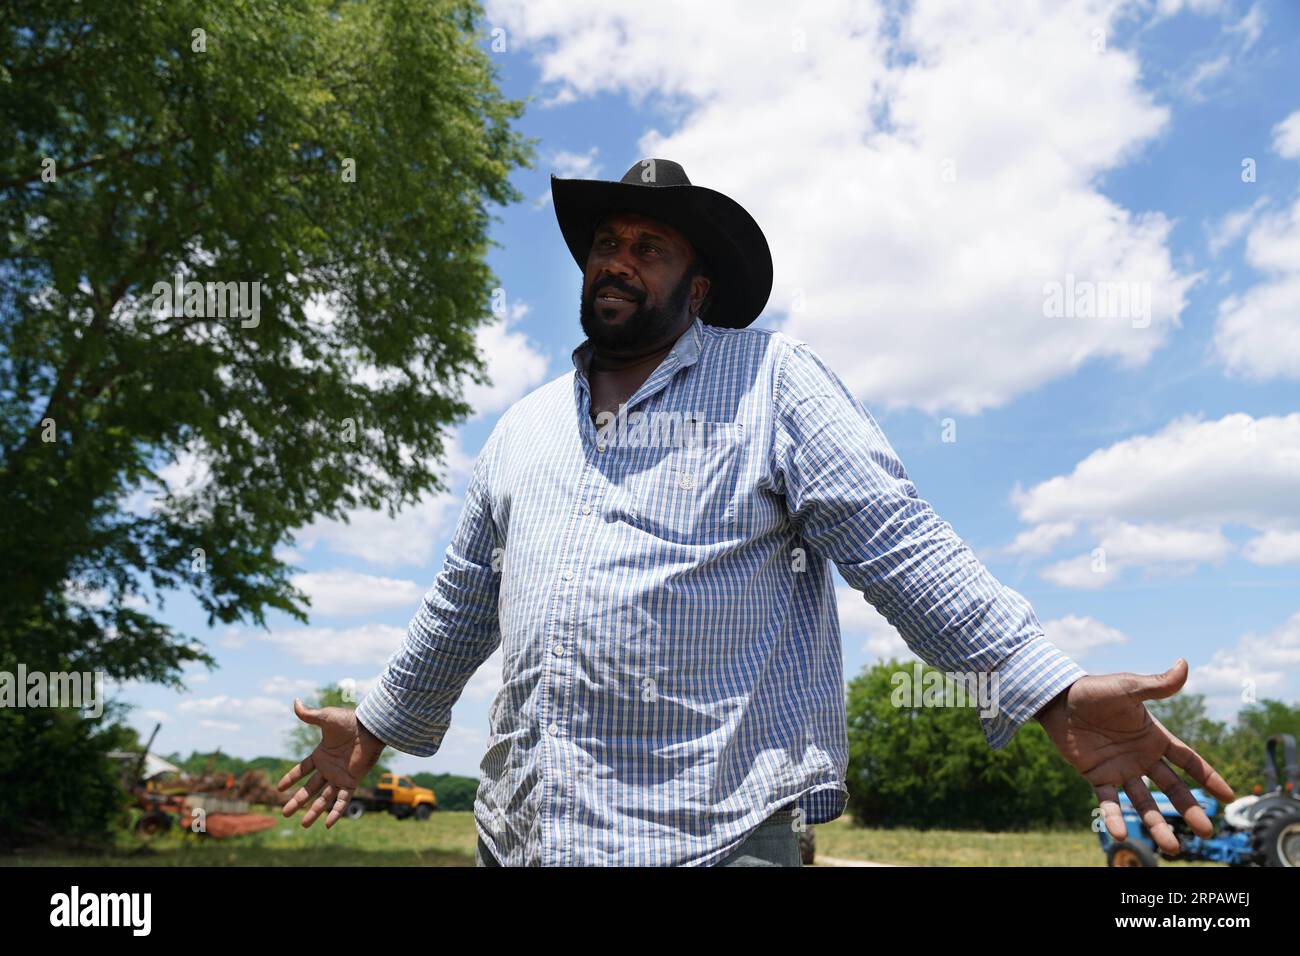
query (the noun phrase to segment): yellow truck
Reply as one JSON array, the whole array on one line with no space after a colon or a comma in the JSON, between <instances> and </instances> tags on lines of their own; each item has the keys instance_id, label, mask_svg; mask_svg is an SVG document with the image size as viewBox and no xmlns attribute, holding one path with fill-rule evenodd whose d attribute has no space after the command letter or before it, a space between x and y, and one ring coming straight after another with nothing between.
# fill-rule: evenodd
<instances>
[{"instance_id":1,"label":"yellow truck","mask_svg":"<svg viewBox=\"0 0 1300 956\"><path fill-rule=\"evenodd\" d=\"M368 810L387 811L399 819L410 817L423 821L438 809L436 795L432 789L415 785L410 777L385 772L381 777L378 786L374 788L359 788L353 795L346 811L346 817L356 820Z\"/></svg>"}]
</instances>

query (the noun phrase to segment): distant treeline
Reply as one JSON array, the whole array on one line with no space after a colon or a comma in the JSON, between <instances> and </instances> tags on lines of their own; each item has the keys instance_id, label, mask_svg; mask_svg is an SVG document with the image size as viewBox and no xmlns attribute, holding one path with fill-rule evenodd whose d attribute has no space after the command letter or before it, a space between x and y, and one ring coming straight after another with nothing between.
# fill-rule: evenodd
<instances>
[{"instance_id":1,"label":"distant treeline","mask_svg":"<svg viewBox=\"0 0 1300 956\"><path fill-rule=\"evenodd\" d=\"M870 667L849 682L847 704L850 761L847 784L850 795L846 812L866 826L999 830L1090 827L1097 801L1092 787L1061 757L1040 725L1031 719L1002 750L993 751L988 744L975 707L895 706L896 674L913 675L913 663L890 660ZM1158 720L1211 764L1242 797L1265 782L1265 740L1274 733L1289 733L1300 739L1300 707L1266 699L1241 708L1233 726L1207 718L1203 696L1181 692L1170 699L1145 704Z\"/></svg>"}]
</instances>

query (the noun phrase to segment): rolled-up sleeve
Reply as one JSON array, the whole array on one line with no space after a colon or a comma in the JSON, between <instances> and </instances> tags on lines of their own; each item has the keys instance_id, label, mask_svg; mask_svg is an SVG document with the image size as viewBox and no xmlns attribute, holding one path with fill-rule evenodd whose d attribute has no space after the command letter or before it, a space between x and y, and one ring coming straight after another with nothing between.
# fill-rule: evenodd
<instances>
[{"instance_id":1,"label":"rolled-up sleeve","mask_svg":"<svg viewBox=\"0 0 1300 956\"><path fill-rule=\"evenodd\" d=\"M438 750L450 723L451 710L469 679L501 642L498 613L499 562L495 561L496 533L492 516L489 480L493 447L502 425L500 421L476 461L466 491L465 504L445 555L443 566L408 627L402 644L389 660L379 680L356 708L357 719L374 735L397 750L417 756L430 756Z\"/></svg>"},{"instance_id":2,"label":"rolled-up sleeve","mask_svg":"<svg viewBox=\"0 0 1300 956\"><path fill-rule=\"evenodd\" d=\"M813 548L836 564L846 581L865 596L923 661L948 673L995 675L996 710L980 717L985 735L993 750L1005 746L1024 722L1086 672L1047 638L1031 606L1018 592L998 582L942 518L920 496L875 420L838 377L807 344L787 340L775 385L771 467L773 487L784 496L794 525Z\"/></svg>"}]
</instances>

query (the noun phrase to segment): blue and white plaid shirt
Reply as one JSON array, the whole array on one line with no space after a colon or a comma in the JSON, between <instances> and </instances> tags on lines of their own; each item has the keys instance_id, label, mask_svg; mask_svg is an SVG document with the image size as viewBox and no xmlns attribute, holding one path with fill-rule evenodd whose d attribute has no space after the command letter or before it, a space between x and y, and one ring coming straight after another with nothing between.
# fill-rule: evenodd
<instances>
[{"instance_id":1,"label":"blue and white plaid shirt","mask_svg":"<svg viewBox=\"0 0 1300 956\"><path fill-rule=\"evenodd\" d=\"M696 320L625 406L626 416L599 431L590 415L586 341L573 352L575 370L537 389L502 414L476 461L445 562L381 679L358 707L357 716L376 736L402 752L428 757L438 750L465 682L501 644L504 662L501 688L489 708L490 737L474 808L479 833L502 865L713 865L728 855L770 814L795 806L795 819L817 824L840 816L846 801L847 739L841 642L831 562L900 633L919 658L947 672L997 674L999 709L981 720L990 745L1000 749L1050 699L1086 672L1048 640L1026 599L997 581L916 490L873 417L808 345L774 331L718 329ZM696 425L672 429L685 416Z\"/></svg>"}]
</instances>

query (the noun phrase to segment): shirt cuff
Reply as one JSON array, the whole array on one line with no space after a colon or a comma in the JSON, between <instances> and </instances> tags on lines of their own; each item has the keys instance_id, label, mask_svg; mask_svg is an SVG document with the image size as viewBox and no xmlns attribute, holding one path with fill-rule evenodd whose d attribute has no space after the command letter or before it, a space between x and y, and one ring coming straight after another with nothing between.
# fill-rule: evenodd
<instances>
[{"instance_id":1,"label":"shirt cuff","mask_svg":"<svg viewBox=\"0 0 1300 956\"><path fill-rule=\"evenodd\" d=\"M1039 636L1022 645L997 668L997 710L990 716L981 720L990 747L995 750L1001 749L1013 739L1018 729L1058 694L1088 672L1045 637Z\"/></svg>"},{"instance_id":2,"label":"shirt cuff","mask_svg":"<svg viewBox=\"0 0 1300 956\"><path fill-rule=\"evenodd\" d=\"M386 745L407 754L423 757L432 756L439 748L441 741L433 742L426 736L414 734L400 722L401 708L381 680L366 694L357 707L355 713L356 719L377 738Z\"/></svg>"}]
</instances>

